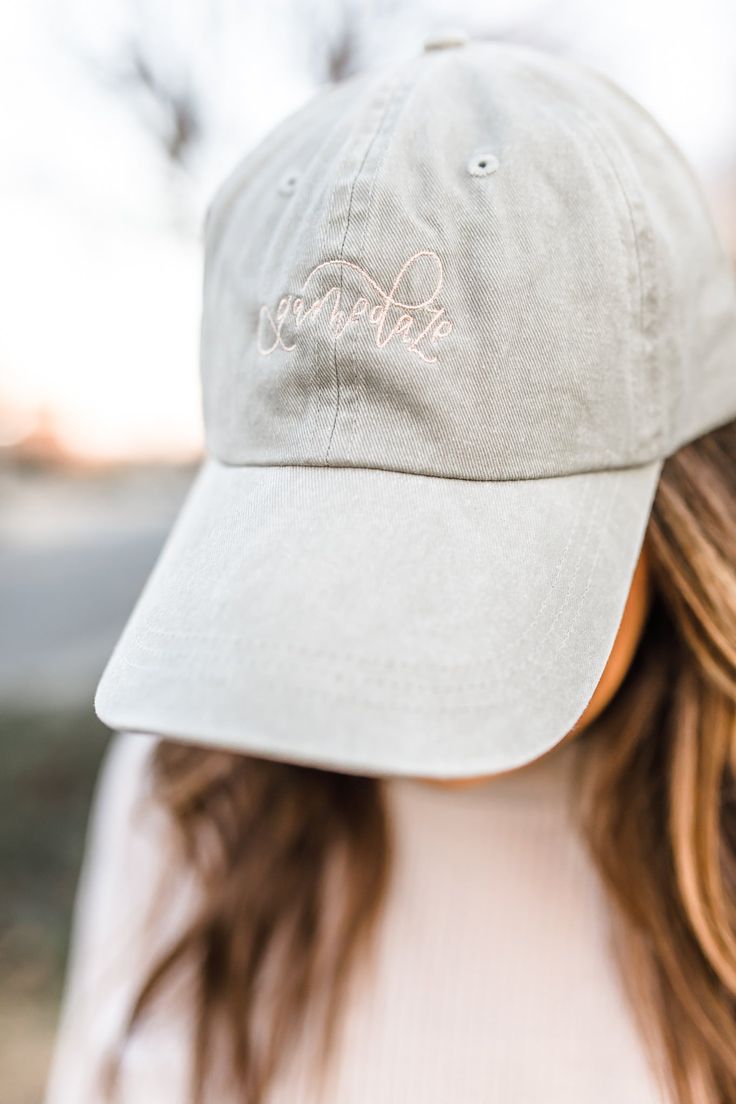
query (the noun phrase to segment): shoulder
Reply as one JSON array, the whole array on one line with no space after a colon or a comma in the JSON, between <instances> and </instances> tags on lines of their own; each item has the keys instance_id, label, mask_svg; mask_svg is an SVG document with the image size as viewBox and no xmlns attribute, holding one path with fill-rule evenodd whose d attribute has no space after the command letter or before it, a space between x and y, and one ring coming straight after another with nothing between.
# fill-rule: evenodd
<instances>
[{"instance_id":1,"label":"shoulder","mask_svg":"<svg viewBox=\"0 0 736 1104\"><path fill-rule=\"evenodd\" d=\"M120 1041L134 998L154 962L186 924L194 905L193 888L179 857L172 828L165 811L156 804L151 783L151 758L158 742L154 738L125 733L114 736L98 779L89 823L81 876L78 885L62 1011L46 1104L75 1100L79 1104L97 1099L93 1073Z\"/></svg>"},{"instance_id":2,"label":"shoulder","mask_svg":"<svg viewBox=\"0 0 736 1104\"><path fill-rule=\"evenodd\" d=\"M78 937L90 911L95 912L117 894L116 888L127 884L128 892L139 897L151 877L156 875L156 855L162 845L167 848L171 846L170 832L165 815L157 806L152 792L150 765L157 741L152 738L135 734L122 733L113 737L98 778L88 825L83 865L77 892L75 926ZM138 872L133 885L127 879L133 868ZM135 902L126 894L129 903Z\"/></svg>"},{"instance_id":3,"label":"shoulder","mask_svg":"<svg viewBox=\"0 0 736 1104\"><path fill-rule=\"evenodd\" d=\"M90 817L82 871L77 889L72 950L72 969L79 955L99 963L110 963L127 958L147 957L146 949L157 949L185 921L191 907L192 881L178 848L174 828L166 810L158 803L153 789L152 758L159 740L145 735L122 733L114 736L99 776Z\"/></svg>"},{"instance_id":4,"label":"shoulder","mask_svg":"<svg viewBox=\"0 0 736 1104\"><path fill-rule=\"evenodd\" d=\"M94 796L87 840L91 843L101 838L114 838L117 832L128 827L133 828L140 817L150 816L153 799L151 784L151 761L158 741L152 737L129 733L118 733L113 736L99 774Z\"/></svg>"}]
</instances>

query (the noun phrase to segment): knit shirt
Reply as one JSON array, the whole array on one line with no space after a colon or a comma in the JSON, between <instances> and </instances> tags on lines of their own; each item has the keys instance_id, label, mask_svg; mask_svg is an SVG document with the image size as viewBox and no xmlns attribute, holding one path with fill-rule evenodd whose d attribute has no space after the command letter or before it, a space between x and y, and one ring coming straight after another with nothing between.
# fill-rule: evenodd
<instances>
[{"instance_id":1,"label":"knit shirt","mask_svg":"<svg viewBox=\"0 0 736 1104\"><path fill-rule=\"evenodd\" d=\"M571 814L576 746L572 741L520 771L463 788L443 788L419 780L387 779L384 785L395 845L392 875L369 966L349 992L326 1084L317 1087L311 1074L309 1033L285 1060L267 1104L655 1104L664 1101L633 1018L612 953L610 907ZM96 1074L101 1060L119 1035L132 997L150 965L191 913L197 889L177 861L164 812L145 799L148 761L154 740L125 733L114 741L99 782L79 889L65 1001L45 1104L100 1104ZM121 1082L120 1104L187 1104L191 1050L191 1010L183 989L145 1019L127 1044ZM217 1104L235 1104L236 1095L217 1090Z\"/></svg>"}]
</instances>

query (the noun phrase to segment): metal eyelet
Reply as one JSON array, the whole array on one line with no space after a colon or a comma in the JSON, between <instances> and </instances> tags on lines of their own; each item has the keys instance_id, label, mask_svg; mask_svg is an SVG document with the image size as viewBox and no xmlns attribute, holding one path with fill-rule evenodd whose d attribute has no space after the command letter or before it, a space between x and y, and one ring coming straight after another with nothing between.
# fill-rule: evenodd
<instances>
[{"instance_id":1,"label":"metal eyelet","mask_svg":"<svg viewBox=\"0 0 736 1104\"><path fill-rule=\"evenodd\" d=\"M280 195L288 196L294 193L298 185L299 181L298 173L293 169L288 171L282 178L278 186L278 191Z\"/></svg>"},{"instance_id":2,"label":"metal eyelet","mask_svg":"<svg viewBox=\"0 0 736 1104\"><path fill-rule=\"evenodd\" d=\"M471 156L467 164L467 170L471 175L478 176L484 176L493 174L498 170L500 163L496 155L488 151L479 151Z\"/></svg>"}]
</instances>

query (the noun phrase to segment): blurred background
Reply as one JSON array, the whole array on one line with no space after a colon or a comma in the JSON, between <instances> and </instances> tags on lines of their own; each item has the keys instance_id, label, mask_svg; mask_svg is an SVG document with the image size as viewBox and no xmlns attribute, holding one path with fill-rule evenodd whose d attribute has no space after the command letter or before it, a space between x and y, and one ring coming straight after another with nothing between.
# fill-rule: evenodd
<instances>
[{"instance_id":1,"label":"blurred background","mask_svg":"<svg viewBox=\"0 0 736 1104\"><path fill-rule=\"evenodd\" d=\"M3 0L0 7L0 396L0 1074L3 1104L34 1104L41 1099L60 996L73 896L94 780L107 738L90 707L96 679L191 480L202 447L197 373L202 219L211 193L236 159L286 113L296 108L321 85L415 52L429 33L461 27L473 36L526 42L590 62L618 79L661 119L696 165L731 253L736 254L736 6L732 0L619 0L615 5L599 2L359 2L272 0Z\"/></svg>"}]
</instances>

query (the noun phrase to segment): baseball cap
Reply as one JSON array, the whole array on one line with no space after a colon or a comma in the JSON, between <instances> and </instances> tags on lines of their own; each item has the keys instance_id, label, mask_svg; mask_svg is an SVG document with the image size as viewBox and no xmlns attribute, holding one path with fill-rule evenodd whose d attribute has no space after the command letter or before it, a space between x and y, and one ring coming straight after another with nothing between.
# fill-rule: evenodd
<instances>
[{"instance_id":1,"label":"baseball cap","mask_svg":"<svg viewBox=\"0 0 736 1104\"><path fill-rule=\"evenodd\" d=\"M646 111L605 77L577 64L520 46L468 41L456 34L433 39L412 58L321 92L245 157L217 192L206 218L201 364L207 454L177 521L102 677L95 704L107 725L348 772L454 777L494 773L530 762L562 740L585 709L610 654L638 558L663 460L685 443L736 416L736 304L732 271L685 159Z\"/></svg>"}]
</instances>

